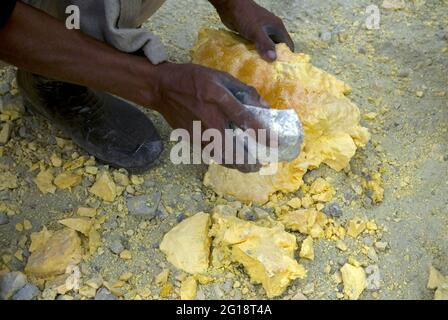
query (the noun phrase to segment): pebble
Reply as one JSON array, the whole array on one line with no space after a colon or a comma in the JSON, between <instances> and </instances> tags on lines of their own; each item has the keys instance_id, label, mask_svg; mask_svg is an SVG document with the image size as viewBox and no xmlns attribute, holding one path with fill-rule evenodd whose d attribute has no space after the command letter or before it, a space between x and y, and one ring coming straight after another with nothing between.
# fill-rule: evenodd
<instances>
[{"instance_id":1,"label":"pebble","mask_svg":"<svg viewBox=\"0 0 448 320\"><path fill-rule=\"evenodd\" d=\"M109 248L113 253L118 255L125 249L120 239L117 239L113 240L109 247Z\"/></svg>"},{"instance_id":2,"label":"pebble","mask_svg":"<svg viewBox=\"0 0 448 320\"><path fill-rule=\"evenodd\" d=\"M117 300L117 299L110 291L105 288L102 288L97 291L97 292L94 299L97 300L104 301L113 300Z\"/></svg>"},{"instance_id":3,"label":"pebble","mask_svg":"<svg viewBox=\"0 0 448 320\"><path fill-rule=\"evenodd\" d=\"M323 210L324 213L328 216L332 217L337 218L341 217L343 213L341 207L340 209L340 205L337 203L329 203L331 204L327 204Z\"/></svg>"},{"instance_id":4,"label":"pebble","mask_svg":"<svg viewBox=\"0 0 448 320\"><path fill-rule=\"evenodd\" d=\"M319 35L319 37L322 41L326 42L330 42L332 39L332 33L328 31L321 31Z\"/></svg>"},{"instance_id":5,"label":"pebble","mask_svg":"<svg viewBox=\"0 0 448 320\"><path fill-rule=\"evenodd\" d=\"M9 83L5 82L1 81L3 82L0 82L0 95L4 95L10 91L10 87Z\"/></svg>"},{"instance_id":6,"label":"pebble","mask_svg":"<svg viewBox=\"0 0 448 320\"><path fill-rule=\"evenodd\" d=\"M411 72L411 70L409 69L401 69L398 73L398 75L397 73L398 77L405 78L409 77L409 76Z\"/></svg>"},{"instance_id":7,"label":"pebble","mask_svg":"<svg viewBox=\"0 0 448 320\"><path fill-rule=\"evenodd\" d=\"M0 225L4 225L9 223L9 219L7 215L8 214L2 213L0 213Z\"/></svg>"},{"instance_id":8,"label":"pebble","mask_svg":"<svg viewBox=\"0 0 448 320\"><path fill-rule=\"evenodd\" d=\"M370 265L365 269L365 273L369 275L366 280L367 284L367 290L374 291L378 291L381 287L381 276L380 271L378 265Z\"/></svg>"},{"instance_id":9,"label":"pebble","mask_svg":"<svg viewBox=\"0 0 448 320\"><path fill-rule=\"evenodd\" d=\"M151 205L148 205L149 200L149 196L145 195L128 198L126 203L130 214L136 216L144 217L148 219L152 219L156 216L157 210L159 206L161 198L161 192L155 192L152 197Z\"/></svg>"},{"instance_id":10,"label":"pebble","mask_svg":"<svg viewBox=\"0 0 448 320\"><path fill-rule=\"evenodd\" d=\"M12 272L4 274L0 278L0 300L7 300L11 298L21 289L27 284L27 277L23 273L19 272Z\"/></svg>"},{"instance_id":11,"label":"pebble","mask_svg":"<svg viewBox=\"0 0 448 320\"><path fill-rule=\"evenodd\" d=\"M176 218L176 221L179 223L183 221L183 219L184 221L186 217L184 213L180 213Z\"/></svg>"},{"instance_id":12,"label":"pebble","mask_svg":"<svg viewBox=\"0 0 448 320\"><path fill-rule=\"evenodd\" d=\"M376 248L381 251L385 251L387 249L388 245L388 243L386 242L376 242L375 245Z\"/></svg>"},{"instance_id":13,"label":"pebble","mask_svg":"<svg viewBox=\"0 0 448 320\"><path fill-rule=\"evenodd\" d=\"M374 262L378 262L379 260L378 256L374 248L372 247L370 247L367 252L367 254L368 258Z\"/></svg>"},{"instance_id":14,"label":"pebble","mask_svg":"<svg viewBox=\"0 0 448 320\"><path fill-rule=\"evenodd\" d=\"M266 211L262 209L255 207L254 210L255 214L257 215L258 219L265 219L269 217L269 213Z\"/></svg>"},{"instance_id":15,"label":"pebble","mask_svg":"<svg viewBox=\"0 0 448 320\"><path fill-rule=\"evenodd\" d=\"M246 206L244 206L238 213L238 217L241 219L249 221L254 221L258 220L258 218L256 214L252 211L252 209Z\"/></svg>"},{"instance_id":16,"label":"pebble","mask_svg":"<svg viewBox=\"0 0 448 320\"><path fill-rule=\"evenodd\" d=\"M12 299L15 300L32 300L36 298L40 293L40 291L37 286L28 283L14 295Z\"/></svg>"},{"instance_id":17,"label":"pebble","mask_svg":"<svg viewBox=\"0 0 448 320\"><path fill-rule=\"evenodd\" d=\"M302 291L303 294L305 295L309 295L313 293L314 293L315 289L314 284L312 283L310 283L306 285Z\"/></svg>"},{"instance_id":18,"label":"pebble","mask_svg":"<svg viewBox=\"0 0 448 320\"><path fill-rule=\"evenodd\" d=\"M436 37L440 40L444 40L447 41L448 39L448 31L446 31L442 29L443 30L440 30L435 33Z\"/></svg>"}]
</instances>

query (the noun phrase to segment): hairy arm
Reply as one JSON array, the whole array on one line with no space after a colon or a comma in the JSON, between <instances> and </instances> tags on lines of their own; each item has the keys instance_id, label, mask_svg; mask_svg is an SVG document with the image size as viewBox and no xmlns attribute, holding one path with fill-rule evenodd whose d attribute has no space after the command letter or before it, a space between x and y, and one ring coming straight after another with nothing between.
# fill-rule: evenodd
<instances>
[{"instance_id":1,"label":"hairy arm","mask_svg":"<svg viewBox=\"0 0 448 320\"><path fill-rule=\"evenodd\" d=\"M157 66L152 65L146 58L123 53L106 44L75 30L68 30L63 23L41 11L19 1L9 21L0 31L0 59L27 71L64 81L78 84L114 94L139 104L149 106L155 99L155 90L147 90L155 76Z\"/></svg>"}]
</instances>

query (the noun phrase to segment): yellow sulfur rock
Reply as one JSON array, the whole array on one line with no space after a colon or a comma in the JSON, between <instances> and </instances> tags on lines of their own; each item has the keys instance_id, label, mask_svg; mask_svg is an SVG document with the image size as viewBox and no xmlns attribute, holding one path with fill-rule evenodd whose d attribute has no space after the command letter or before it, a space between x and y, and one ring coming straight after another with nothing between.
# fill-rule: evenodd
<instances>
[{"instance_id":1,"label":"yellow sulfur rock","mask_svg":"<svg viewBox=\"0 0 448 320\"><path fill-rule=\"evenodd\" d=\"M167 256L167 260L176 267L191 274L196 274L206 272L209 266L210 245L209 228L211 223L209 214L203 213L197 213L197 214L185 220L180 223L165 235L160 246L160 250Z\"/></svg>"},{"instance_id":2,"label":"yellow sulfur rock","mask_svg":"<svg viewBox=\"0 0 448 320\"><path fill-rule=\"evenodd\" d=\"M367 230L371 231L375 231L378 230L378 227L376 223L374 222L376 221L370 220L372 221L367 221L366 226Z\"/></svg>"},{"instance_id":3,"label":"yellow sulfur rock","mask_svg":"<svg viewBox=\"0 0 448 320\"><path fill-rule=\"evenodd\" d=\"M68 162L63 165L64 170L71 171L75 170L82 167L86 161L87 160L86 158L82 156L72 161Z\"/></svg>"},{"instance_id":4,"label":"yellow sulfur rock","mask_svg":"<svg viewBox=\"0 0 448 320\"><path fill-rule=\"evenodd\" d=\"M328 202L332 200L336 192L329 182L322 178L318 178L311 186L309 191L312 196L312 199L315 201L324 202Z\"/></svg>"},{"instance_id":5,"label":"yellow sulfur rock","mask_svg":"<svg viewBox=\"0 0 448 320\"><path fill-rule=\"evenodd\" d=\"M70 218L68 219L63 219L58 222L62 224L69 228L79 232L85 235L85 236L89 236L89 234L93 224L92 220L87 218Z\"/></svg>"},{"instance_id":6,"label":"yellow sulfur rock","mask_svg":"<svg viewBox=\"0 0 448 320\"><path fill-rule=\"evenodd\" d=\"M128 250L123 250L120 254L120 258L124 260L131 260L132 258L132 253Z\"/></svg>"},{"instance_id":7,"label":"yellow sulfur rock","mask_svg":"<svg viewBox=\"0 0 448 320\"><path fill-rule=\"evenodd\" d=\"M430 266L429 271L429 275L427 287L429 289L436 289L446 282L448 283L448 279L442 275L439 271L432 266Z\"/></svg>"},{"instance_id":8,"label":"yellow sulfur rock","mask_svg":"<svg viewBox=\"0 0 448 320\"><path fill-rule=\"evenodd\" d=\"M336 242L336 246L339 250L344 251L344 252L348 250L348 249L347 245L342 241L340 240Z\"/></svg>"},{"instance_id":9,"label":"yellow sulfur rock","mask_svg":"<svg viewBox=\"0 0 448 320\"><path fill-rule=\"evenodd\" d=\"M357 238L366 228L366 223L364 220L357 218L353 218L355 219L350 220L348 224L347 231L347 235L351 236L349 237Z\"/></svg>"},{"instance_id":10,"label":"yellow sulfur rock","mask_svg":"<svg viewBox=\"0 0 448 320\"><path fill-rule=\"evenodd\" d=\"M166 298L171 294L173 287L173 285L172 284L168 282L161 288L160 295L161 298Z\"/></svg>"},{"instance_id":11,"label":"yellow sulfur rock","mask_svg":"<svg viewBox=\"0 0 448 320\"><path fill-rule=\"evenodd\" d=\"M61 167L62 165L62 159L57 155L53 153L50 158L51 164L55 167Z\"/></svg>"},{"instance_id":12,"label":"yellow sulfur rock","mask_svg":"<svg viewBox=\"0 0 448 320\"><path fill-rule=\"evenodd\" d=\"M33 180L40 191L44 194L49 193L54 194L56 190L56 188L53 183L54 177L51 171L49 170L44 170L46 171L41 171Z\"/></svg>"},{"instance_id":13,"label":"yellow sulfur rock","mask_svg":"<svg viewBox=\"0 0 448 320\"><path fill-rule=\"evenodd\" d=\"M66 228L56 232L48 238L46 235L41 236L47 240L43 242L41 237L38 241L42 241L39 245L34 245L33 251L28 261L24 271L28 274L40 278L44 278L62 274L64 274L69 266L78 264L81 260L82 254L81 241L76 231Z\"/></svg>"},{"instance_id":14,"label":"yellow sulfur rock","mask_svg":"<svg viewBox=\"0 0 448 320\"><path fill-rule=\"evenodd\" d=\"M312 196L308 194L304 196L301 201L302 202L302 206L307 209L308 209L312 206L314 205L314 201L312 197L310 197Z\"/></svg>"},{"instance_id":15,"label":"yellow sulfur rock","mask_svg":"<svg viewBox=\"0 0 448 320\"><path fill-rule=\"evenodd\" d=\"M297 248L296 237L284 231L282 225L276 225L272 227L262 227L250 222L245 221L232 216L213 214L213 226L210 233L214 238L213 263L217 266L231 262L236 262L242 264L245 268L253 282L262 284L269 298L275 297L281 295L292 280L306 277L306 270L294 260L294 253Z\"/></svg>"},{"instance_id":16,"label":"yellow sulfur rock","mask_svg":"<svg viewBox=\"0 0 448 320\"><path fill-rule=\"evenodd\" d=\"M348 299L353 300L357 300L360 296L366 287L367 286L366 277L363 267L356 267L352 265L347 263L341 269L342 278L344 285L344 292Z\"/></svg>"},{"instance_id":17,"label":"yellow sulfur rock","mask_svg":"<svg viewBox=\"0 0 448 320\"><path fill-rule=\"evenodd\" d=\"M301 208L301 199L299 198L294 198L289 201L288 202L287 204L291 207L295 209L297 209Z\"/></svg>"},{"instance_id":18,"label":"yellow sulfur rock","mask_svg":"<svg viewBox=\"0 0 448 320\"><path fill-rule=\"evenodd\" d=\"M70 172L64 172L60 174L54 179L54 183L58 188L63 189L71 188L71 187L75 186L81 182L82 178L81 176Z\"/></svg>"},{"instance_id":19,"label":"yellow sulfur rock","mask_svg":"<svg viewBox=\"0 0 448 320\"><path fill-rule=\"evenodd\" d=\"M89 286L84 286L80 288L79 291L78 291L81 296L88 298L94 298L96 294L96 289Z\"/></svg>"},{"instance_id":20,"label":"yellow sulfur rock","mask_svg":"<svg viewBox=\"0 0 448 320\"><path fill-rule=\"evenodd\" d=\"M5 173L0 173L0 191L11 189L14 189L18 187L17 176L18 175L11 173L13 172L3 172Z\"/></svg>"},{"instance_id":21,"label":"yellow sulfur rock","mask_svg":"<svg viewBox=\"0 0 448 320\"><path fill-rule=\"evenodd\" d=\"M430 266L428 282L427 287L430 289L435 289L434 300L448 300L448 277L443 276L439 271L432 266Z\"/></svg>"},{"instance_id":22,"label":"yellow sulfur rock","mask_svg":"<svg viewBox=\"0 0 448 320\"><path fill-rule=\"evenodd\" d=\"M305 140L300 157L289 163L281 163L275 175L261 175L257 173L244 174L215 164L211 165L204 179L204 184L211 187L220 195L231 195L242 201L262 203L269 201L269 195L277 191L288 192L296 191L303 183L302 178L307 170L319 167L323 163L338 171L346 167L358 148L364 146L370 138L367 129L360 126L360 111L345 95L350 92L350 87L333 76L313 66L310 62L310 57L302 53L297 54L290 51L286 44L277 44L278 59L273 63L266 62L259 56L254 45L227 31L206 29L201 31L196 45L192 51L193 62L209 67L228 72L240 80L255 87L261 95L272 107L277 109L292 108L296 110L302 122L305 132Z\"/></svg>"},{"instance_id":23,"label":"yellow sulfur rock","mask_svg":"<svg viewBox=\"0 0 448 320\"><path fill-rule=\"evenodd\" d=\"M101 246L102 242L101 237L97 230L96 230L93 228L92 227L88 235L89 240L88 244L89 248L89 252L91 255L95 253L97 249Z\"/></svg>"},{"instance_id":24,"label":"yellow sulfur rock","mask_svg":"<svg viewBox=\"0 0 448 320\"><path fill-rule=\"evenodd\" d=\"M197 291L197 282L195 278L191 276L187 278L183 281L182 281L180 289L180 299L183 300L192 300L196 299Z\"/></svg>"},{"instance_id":25,"label":"yellow sulfur rock","mask_svg":"<svg viewBox=\"0 0 448 320\"><path fill-rule=\"evenodd\" d=\"M30 236L31 240L31 244L30 245L29 250L31 253L42 247L51 238L52 234L50 231L49 232L45 226L44 226L42 230L43 231L32 233Z\"/></svg>"},{"instance_id":26,"label":"yellow sulfur rock","mask_svg":"<svg viewBox=\"0 0 448 320\"><path fill-rule=\"evenodd\" d=\"M314 256L313 239L311 236L309 236L302 242L301 251L300 249L300 254L299 254L301 258L305 258L310 260L314 260Z\"/></svg>"},{"instance_id":27,"label":"yellow sulfur rock","mask_svg":"<svg viewBox=\"0 0 448 320\"><path fill-rule=\"evenodd\" d=\"M311 235L315 238L322 238L324 235L323 226L327 223L327 219L325 215L321 212L317 211L313 209L302 209L290 212L289 212L280 216L279 221L284 225L286 229L293 231L297 231L303 234Z\"/></svg>"},{"instance_id":28,"label":"yellow sulfur rock","mask_svg":"<svg viewBox=\"0 0 448 320\"><path fill-rule=\"evenodd\" d=\"M116 187L115 183L107 172L103 172L99 177L95 183L90 190L90 192L94 194L100 198L108 202L113 202L115 199L117 194Z\"/></svg>"},{"instance_id":29,"label":"yellow sulfur rock","mask_svg":"<svg viewBox=\"0 0 448 320\"><path fill-rule=\"evenodd\" d=\"M87 217L92 218L96 216L96 212L97 213L95 208L91 208L81 207L77 209L77 214L82 217Z\"/></svg>"}]
</instances>

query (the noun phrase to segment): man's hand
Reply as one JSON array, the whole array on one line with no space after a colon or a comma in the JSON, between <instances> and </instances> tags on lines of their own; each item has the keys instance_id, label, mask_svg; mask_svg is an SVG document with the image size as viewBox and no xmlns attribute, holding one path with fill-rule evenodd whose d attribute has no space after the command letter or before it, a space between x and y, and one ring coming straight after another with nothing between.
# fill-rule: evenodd
<instances>
[{"instance_id":1,"label":"man's hand","mask_svg":"<svg viewBox=\"0 0 448 320\"><path fill-rule=\"evenodd\" d=\"M260 54L266 61L274 61L277 57L275 47L276 43L286 43L293 52L294 50L294 44L281 19L276 16L272 13L258 5L252 0L208 0L214 5L218 12L223 23L230 29L238 33L246 39L255 43Z\"/></svg>"},{"instance_id":2,"label":"man's hand","mask_svg":"<svg viewBox=\"0 0 448 320\"><path fill-rule=\"evenodd\" d=\"M146 58L121 52L78 31L66 29L63 23L43 12L19 1L7 25L0 30L0 59L27 71L63 81L83 85L96 90L108 92L146 107L153 108L161 113L174 128L191 129L193 120L201 120L204 129L215 128L222 132L232 123L242 129L263 129L256 119L245 112L242 103L263 107L268 107L253 88L242 83L225 73L191 64L181 65L169 63L154 66ZM233 167L244 172L259 170L259 165L242 165Z\"/></svg>"},{"instance_id":3,"label":"man's hand","mask_svg":"<svg viewBox=\"0 0 448 320\"><path fill-rule=\"evenodd\" d=\"M249 129L270 129L262 127L258 120L246 111L242 104L257 106L264 108L268 107L267 103L262 99L254 88L242 83L228 74L223 72L193 64L181 64L165 63L157 67L159 75L156 75L158 82L157 100L152 104L164 117L173 128L182 128L192 132L193 121L201 121L203 131L211 128L219 130L224 140L224 129L230 129L234 124L243 130ZM229 167L238 169L243 172L259 171L260 165L243 164L245 165L230 165Z\"/></svg>"}]
</instances>

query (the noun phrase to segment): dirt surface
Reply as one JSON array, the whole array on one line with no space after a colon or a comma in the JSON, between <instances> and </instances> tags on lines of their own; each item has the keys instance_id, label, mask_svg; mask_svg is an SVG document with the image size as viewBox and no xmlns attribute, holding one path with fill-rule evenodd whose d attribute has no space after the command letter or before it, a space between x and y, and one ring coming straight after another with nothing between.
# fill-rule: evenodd
<instances>
[{"instance_id":1,"label":"dirt surface","mask_svg":"<svg viewBox=\"0 0 448 320\"><path fill-rule=\"evenodd\" d=\"M383 10L380 1L349 0L329 1L259 0L260 3L282 17L296 44L296 50L310 54L315 65L335 75L353 87L351 97L364 114L375 113L362 121L372 132L372 141L352 159L350 168L338 173L324 166L307 174L305 181L310 182L321 176L330 179L337 191L335 200L342 208L341 222L356 216L375 220L381 228L380 239L388 247L379 253L377 262L363 255L353 241L348 240L349 251L341 252L330 241L322 240L315 243L315 261L303 263L308 271L307 279L294 281L281 298L289 299L299 292L309 299L341 299L342 285L335 282L332 275L352 256L367 265L379 265L381 280L379 290L366 290L360 298L367 299L433 299L434 292L426 288L429 266L433 266L443 274L448 275L448 144L448 1L422 0L406 1L406 7L398 10ZM1 212L6 214L8 222L0 226L0 270L23 270L28 255L29 235L45 226L49 229L59 229L58 220L72 216L75 209L81 206L96 207L105 221L100 230L103 244L95 254L81 263L81 283L99 275L107 282L117 281L126 271L134 275L121 285L119 295L125 298L160 298L161 290L154 278L164 270L170 269L170 282L178 289L182 274L168 263L158 247L164 234L184 218L200 211L208 211L216 205L228 201L219 198L201 184L205 166L174 166L169 159L169 142L155 169L137 178L111 205L99 200L87 191L95 180L94 175L83 172L83 181L70 191L58 189L55 194L41 194L33 181L39 170L35 163L49 164L52 153L59 155L64 163L84 154L82 150L69 146L61 149L54 138L62 135L40 118L26 114L13 121L10 141L1 148L0 173L17 175L17 186L0 192ZM219 19L207 1L169 0L148 23L149 27L162 38L173 61L187 62L198 31L202 26L221 27ZM216 275L217 281L199 286L197 298L202 299L249 299L266 297L262 288L252 284L242 269L237 268L232 272ZM156 217L148 221L127 213L125 199L134 195L161 193ZM373 204L368 194L359 191L358 177L366 176L381 171L385 193L383 203ZM2 71L0 81L3 105L21 105L20 96L14 88L14 72L11 68ZM379 30L368 30L365 25L367 5L376 4L380 9L381 21ZM165 140L169 139L170 128L156 113L148 112ZM133 254L131 260L124 260L111 251L118 241ZM373 239L367 233L358 240L367 246L372 246ZM56 297L42 287L39 298ZM29 220L33 226L20 231L23 220ZM85 298L81 293L72 292L66 294L76 299ZM177 290L173 290L166 298L178 298ZM116 171L96 163L99 170Z\"/></svg>"}]
</instances>

